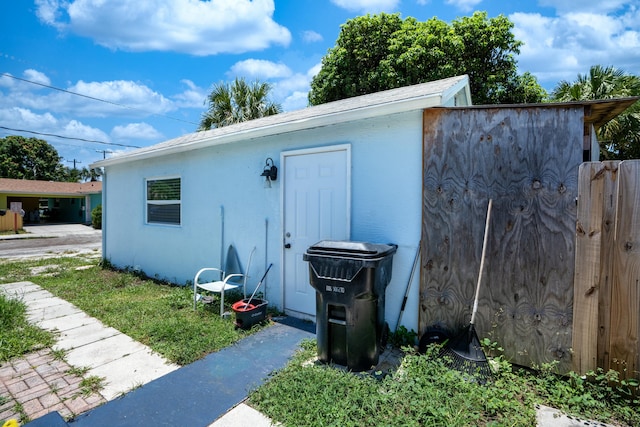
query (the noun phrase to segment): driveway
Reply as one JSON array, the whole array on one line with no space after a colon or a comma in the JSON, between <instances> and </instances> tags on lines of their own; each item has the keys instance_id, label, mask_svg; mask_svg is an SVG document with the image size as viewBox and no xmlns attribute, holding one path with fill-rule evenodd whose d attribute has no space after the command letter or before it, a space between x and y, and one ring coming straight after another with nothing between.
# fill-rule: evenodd
<instances>
[{"instance_id":1,"label":"driveway","mask_svg":"<svg viewBox=\"0 0 640 427\"><path fill-rule=\"evenodd\" d=\"M102 246L102 231L94 229L90 226L79 224L55 224L53 225L40 225L24 226L25 234L12 234L0 236L0 259L39 258L57 256L64 253L93 253L100 254Z\"/></svg>"}]
</instances>

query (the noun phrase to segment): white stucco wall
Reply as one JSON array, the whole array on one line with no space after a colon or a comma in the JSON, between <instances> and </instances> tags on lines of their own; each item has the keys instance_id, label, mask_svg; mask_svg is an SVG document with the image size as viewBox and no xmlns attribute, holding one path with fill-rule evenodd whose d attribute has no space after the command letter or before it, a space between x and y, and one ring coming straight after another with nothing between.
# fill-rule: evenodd
<instances>
[{"instance_id":1,"label":"white stucco wall","mask_svg":"<svg viewBox=\"0 0 640 427\"><path fill-rule=\"evenodd\" d=\"M421 225L422 112L414 111L384 117L296 132L196 150L152 160L113 165L106 168L104 243L104 256L116 266L139 268L147 274L181 284L191 281L196 271L203 266L219 266L221 248L234 243L244 266L252 246L256 250L250 274L254 286L270 262L274 264L266 282L267 298L272 305L282 308L280 284L282 256L282 239L280 203L282 176L269 188L264 188L261 174L267 157L271 157L280 169L280 154L284 151L350 143L352 165L351 240L398 244L398 251L394 257L393 276L386 295L386 316L390 326L394 330L415 254L419 244ZM145 225L145 179L180 176L182 186L182 222L181 226ZM403 319L406 328L417 330L418 318L419 271L416 273ZM224 244L221 244L221 211L224 210Z\"/></svg>"}]
</instances>

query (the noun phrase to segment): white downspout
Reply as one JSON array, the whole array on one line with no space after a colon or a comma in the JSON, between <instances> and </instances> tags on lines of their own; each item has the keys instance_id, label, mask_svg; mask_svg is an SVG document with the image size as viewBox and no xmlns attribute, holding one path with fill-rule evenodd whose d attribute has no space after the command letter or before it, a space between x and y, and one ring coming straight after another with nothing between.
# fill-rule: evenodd
<instances>
[{"instance_id":1,"label":"white downspout","mask_svg":"<svg viewBox=\"0 0 640 427\"><path fill-rule=\"evenodd\" d=\"M102 202L102 219L101 223L102 235L102 257L103 261L106 261L107 245L107 235L106 231L107 225L107 211L106 207L107 181L106 168L102 168L102 192L101 196Z\"/></svg>"}]
</instances>

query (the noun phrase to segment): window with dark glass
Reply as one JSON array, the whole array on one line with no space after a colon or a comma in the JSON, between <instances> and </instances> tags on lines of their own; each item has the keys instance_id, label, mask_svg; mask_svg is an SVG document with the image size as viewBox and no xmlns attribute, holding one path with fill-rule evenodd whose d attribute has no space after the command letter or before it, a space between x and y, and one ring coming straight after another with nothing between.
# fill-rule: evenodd
<instances>
[{"instance_id":1,"label":"window with dark glass","mask_svg":"<svg viewBox=\"0 0 640 427\"><path fill-rule=\"evenodd\" d=\"M155 223L177 225L181 224L181 178L167 178L165 179L146 179L146 196L147 218L147 223Z\"/></svg>"}]
</instances>

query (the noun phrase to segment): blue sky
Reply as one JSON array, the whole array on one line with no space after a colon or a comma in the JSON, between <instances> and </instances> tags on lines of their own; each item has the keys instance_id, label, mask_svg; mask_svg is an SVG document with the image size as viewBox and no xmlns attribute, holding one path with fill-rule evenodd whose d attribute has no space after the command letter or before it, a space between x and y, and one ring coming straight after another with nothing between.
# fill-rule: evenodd
<instances>
[{"instance_id":1,"label":"blue sky","mask_svg":"<svg viewBox=\"0 0 640 427\"><path fill-rule=\"evenodd\" d=\"M459 17L469 16L476 10L487 11L491 18L503 13L515 24L514 35L525 43L518 58L519 70L532 72L546 89L551 90L561 80L573 81L579 73L586 73L592 65L614 66L640 76L640 0L284 0L8 0L2 2L0 17L0 137L17 134L44 139L56 148L67 166L87 167L91 162L131 149L126 146L147 146L195 131L206 106L205 100L213 84L241 76L251 81L257 79L273 84L272 98L288 111L305 107L311 78L318 71L322 56L335 44L342 22L367 13L395 12L424 21L433 17L449 22Z\"/></svg>"}]
</instances>

